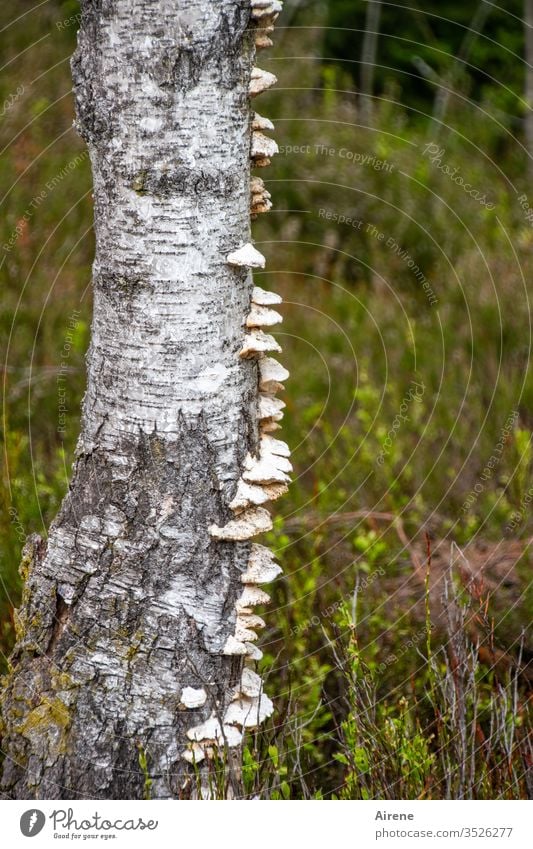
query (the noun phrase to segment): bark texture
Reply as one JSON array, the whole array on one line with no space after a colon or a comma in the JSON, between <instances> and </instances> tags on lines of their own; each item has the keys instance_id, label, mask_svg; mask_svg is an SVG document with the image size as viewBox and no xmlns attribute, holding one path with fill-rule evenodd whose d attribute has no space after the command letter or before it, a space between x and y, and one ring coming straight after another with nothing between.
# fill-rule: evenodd
<instances>
[{"instance_id":1,"label":"bark texture","mask_svg":"<svg viewBox=\"0 0 533 849\"><path fill-rule=\"evenodd\" d=\"M24 556L25 597L18 613L18 639L3 698L3 795L15 798L171 798L194 794L194 770L182 756L191 727L224 713L242 676L242 654L223 654L236 629L237 607L251 548L249 536L215 535L208 528L223 528L235 517L230 507L246 457L258 453L258 357L240 355L253 284L248 266L228 264L226 256L250 241L250 176L251 121L249 88L255 51L249 0L82 0L82 20L77 50L72 62L79 131L88 144L93 166L95 213L94 311L82 424L71 486L47 540L29 539Z\"/></svg>"}]
</instances>

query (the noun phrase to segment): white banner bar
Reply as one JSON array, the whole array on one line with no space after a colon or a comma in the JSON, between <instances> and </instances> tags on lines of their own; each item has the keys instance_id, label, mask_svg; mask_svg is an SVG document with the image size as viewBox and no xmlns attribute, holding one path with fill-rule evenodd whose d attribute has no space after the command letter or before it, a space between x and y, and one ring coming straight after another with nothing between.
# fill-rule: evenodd
<instances>
[{"instance_id":1,"label":"white banner bar","mask_svg":"<svg viewBox=\"0 0 533 849\"><path fill-rule=\"evenodd\" d=\"M176 847L180 849L200 849L245 843L253 849L286 849L292 845L301 849L366 849L370 847L406 847L410 849L494 847L524 849L532 844L531 803L516 801L327 802L320 801L280 802L244 801L240 802L134 801L75 801L0 801L1 831L0 846L7 848L32 846L37 849L68 844L126 847Z\"/></svg>"}]
</instances>

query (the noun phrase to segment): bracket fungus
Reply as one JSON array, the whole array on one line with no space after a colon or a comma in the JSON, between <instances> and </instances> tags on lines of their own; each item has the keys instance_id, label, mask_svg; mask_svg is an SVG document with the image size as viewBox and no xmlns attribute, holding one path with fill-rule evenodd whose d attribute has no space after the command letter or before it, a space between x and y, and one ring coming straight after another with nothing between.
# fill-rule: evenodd
<instances>
[{"instance_id":1,"label":"bracket fungus","mask_svg":"<svg viewBox=\"0 0 533 849\"><path fill-rule=\"evenodd\" d=\"M233 726L235 723L230 724L225 722L221 725L219 719L213 713L206 721L188 730L187 735L190 740L199 743L212 743L217 744L224 743L231 747L239 745L242 740L242 736Z\"/></svg>"},{"instance_id":2,"label":"bracket fungus","mask_svg":"<svg viewBox=\"0 0 533 849\"><path fill-rule=\"evenodd\" d=\"M263 691L263 683L261 677L251 669L247 667L245 667L242 672L240 686L240 690L245 696L252 697L259 697Z\"/></svg>"},{"instance_id":3,"label":"bracket fungus","mask_svg":"<svg viewBox=\"0 0 533 849\"><path fill-rule=\"evenodd\" d=\"M281 412L286 406L285 402L270 395L260 393L259 399L258 414L259 419L267 419L271 418L275 421L280 421L283 417L283 413Z\"/></svg>"},{"instance_id":4,"label":"bracket fungus","mask_svg":"<svg viewBox=\"0 0 533 849\"><path fill-rule=\"evenodd\" d=\"M267 625L260 616L252 613L238 613L236 623L236 635L237 637L239 627L247 629L252 633L252 637L248 637L249 641L254 641L257 639L257 635L252 632L254 628L263 629Z\"/></svg>"},{"instance_id":5,"label":"bracket fungus","mask_svg":"<svg viewBox=\"0 0 533 849\"><path fill-rule=\"evenodd\" d=\"M254 661L260 661L263 657L263 653L258 647L251 643L245 643L247 650L247 654L250 659Z\"/></svg>"},{"instance_id":6,"label":"bracket fungus","mask_svg":"<svg viewBox=\"0 0 533 849\"><path fill-rule=\"evenodd\" d=\"M265 187L263 180L260 178L255 176L250 179L250 213L253 219L258 214L267 212L272 208L271 195Z\"/></svg>"},{"instance_id":7,"label":"bracket fungus","mask_svg":"<svg viewBox=\"0 0 533 849\"><path fill-rule=\"evenodd\" d=\"M261 434L268 433L281 429L281 426L278 420L276 420L269 418L271 419L265 419L261 421Z\"/></svg>"},{"instance_id":8,"label":"bracket fungus","mask_svg":"<svg viewBox=\"0 0 533 849\"><path fill-rule=\"evenodd\" d=\"M188 738L193 741L212 740L222 737L222 729L219 721L213 713L207 720L200 724L191 728L187 732Z\"/></svg>"},{"instance_id":9,"label":"bracket fungus","mask_svg":"<svg viewBox=\"0 0 533 849\"><path fill-rule=\"evenodd\" d=\"M244 695L232 702L230 704L224 717L224 723L228 725L237 725L243 728L257 728L267 718L272 715L274 708L273 703L263 691L258 697L249 697Z\"/></svg>"},{"instance_id":10,"label":"bracket fungus","mask_svg":"<svg viewBox=\"0 0 533 849\"><path fill-rule=\"evenodd\" d=\"M273 553L267 548L259 544L252 544L246 572L241 574L241 581L245 584L258 584L269 583L276 579L282 572L281 568L275 561Z\"/></svg>"},{"instance_id":11,"label":"bracket fungus","mask_svg":"<svg viewBox=\"0 0 533 849\"><path fill-rule=\"evenodd\" d=\"M271 335L267 334L260 330L255 329L245 335L243 346L239 353L241 357L245 358L268 352L276 352L281 353L281 348L275 339Z\"/></svg>"},{"instance_id":12,"label":"bracket fungus","mask_svg":"<svg viewBox=\"0 0 533 849\"><path fill-rule=\"evenodd\" d=\"M279 149L277 143L272 139L257 131L253 131L252 135L251 152L251 156L253 160L268 158L278 153Z\"/></svg>"},{"instance_id":13,"label":"bracket fungus","mask_svg":"<svg viewBox=\"0 0 533 849\"><path fill-rule=\"evenodd\" d=\"M236 621L236 629L235 634L236 638L247 641L244 645L251 645L253 640L254 641L258 639L258 635L252 629L251 623L247 624L243 617L252 615L250 610L246 609L241 616L240 612ZM266 623L261 619L263 623L262 627L266 627ZM254 627L261 627L259 624ZM248 655L248 648L247 653Z\"/></svg>"},{"instance_id":14,"label":"bracket fungus","mask_svg":"<svg viewBox=\"0 0 533 849\"><path fill-rule=\"evenodd\" d=\"M262 200L255 202L252 200L250 211L251 216L254 220L258 214L263 214L267 212L272 208L272 202L268 199L262 199Z\"/></svg>"},{"instance_id":15,"label":"bracket fungus","mask_svg":"<svg viewBox=\"0 0 533 849\"><path fill-rule=\"evenodd\" d=\"M229 635L225 643L223 650L223 655L247 655L248 652L246 644L236 639L235 635Z\"/></svg>"},{"instance_id":16,"label":"bracket fungus","mask_svg":"<svg viewBox=\"0 0 533 849\"><path fill-rule=\"evenodd\" d=\"M272 205L270 201L265 202L251 207L250 213L252 218L255 219L259 214L263 214L270 211Z\"/></svg>"},{"instance_id":17,"label":"bracket fungus","mask_svg":"<svg viewBox=\"0 0 533 849\"><path fill-rule=\"evenodd\" d=\"M250 97L254 97L267 90L277 83L277 79L275 75L269 72L263 70L257 67L254 67L251 74L249 89L249 93Z\"/></svg>"},{"instance_id":18,"label":"bracket fungus","mask_svg":"<svg viewBox=\"0 0 533 849\"><path fill-rule=\"evenodd\" d=\"M249 483L255 483L266 484L291 482L288 473L292 471L292 466L289 460L286 458L271 454L267 453L260 455L259 459L252 458L250 455L246 458L242 478Z\"/></svg>"},{"instance_id":19,"label":"bracket fungus","mask_svg":"<svg viewBox=\"0 0 533 849\"><path fill-rule=\"evenodd\" d=\"M289 460L290 452L286 443L269 435L280 427L285 403L276 397L290 373L277 361L267 354L282 351L276 339L261 329L282 322L282 316L271 307L283 301L278 294L253 285L249 311L244 320L244 337L238 356L243 360L256 360L253 373L257 375L257 430L227 506L234 516L223 525L211 524L207 530L213 539L225 542L246 542L273 528L270 512L262 506L286 493L292 467ZM254 644L258 639L257 631L265 627L265 621L253 612L256 607L268 604L271 598L258 586L275 580L282 571L270 550L262 544L250 542L248 563L240 576L242 591L234 603L234 631L226 637L221 654L241 659L240 681L232 691L229 703L218 703L208 718L188 730L189 745L182 755L191 765L213 757L220 746L239 746L242 740L241 729L256 728L273 713L273 703L264 692L262 678L248 665L263 658L262 651ZM250 165L263 168L278 151L278 143L263 133L274 131L274 125L270 120L251 110L250 121ZM269 35L282 6L280 0L250 0L250 11L256 49L272 45ZM226 262L235 268L256 269L265 268L265 258L249 241L226 255ZM250 215L252 219L272 208L271 196L261 178L253 175L250 179ZM252 99L278 82L275 75L254 66L251 72L248 91ZM186 687L182 689L180 705L186 708L207 710L205 690Z\"/></svg>"},{"instance_id":20,"label":"bracket fungus","mask_svg":"<svg viewBox=\"0 0 533 849\"><path fill-rule=\"evenodd\" d=\"M182 757L188 762L192 764L197 764L204 760L206 755L204 750L202 746L197 743L192 743L190 748L185 750L182 754Z\"/></svg>"},{"instance_id":21,"label":"bracket fungus","mask_svg":"<svg viewBox=\"0 0 533 849\"><path fill-rule=\"evenodd\" d=\"M285 458L290 457L291 453L287 444L283 441L267 435L261 437L260 445L261 447L261 452L270 453Z\"/></svg>"},{"instance_id":22,"label":"bracket fungus","mask_svg":"<svg viewBox=\"0 0 533 849\"><path fill-rule=\"evenodd\" d=\"M289 372L275 359L268 357L264 357L259 360L259 390L268 394L273 394L284 389L283 385L281 381L285 381L289 376Z\"/></svg>"},{"instance_id":23,"label":"bracket fungus","mask_svg":"<svg viewBox=\"0 0 533 849\"><path fill-rule=\"evenodd\" d=\"M254 112L252 120L252 131L261 131L263 130L274 131L275 127L271 120L262 116L258 113Z\"/></svg>"},{"instance_id":24,"label":"bracket fungus","mask_svg":"<svg viewBox=\"0 0 533 849\"><path fill-rule=\"evenodd\" d=\"M265 268L265 258L260 252L255 249L251 243L248 243L227 256L226 260L228 264L237 267L260 268Z\"/></svg>"},{"instance_id":25,"label":"bracket fungus","mask_svg":"<svg viewBox=\"0 0 533 849\"><path fill-rule=\"evenodd\" d=\"M268 531L272 529L273 525L271 517L268 511L261 507L256 507L245 511L235 519L230 521L225 525L220 527L215 524L209 526L209 532L211 536L217 539L228 541L243 541L252 538L257 535Z\"/></svg>"},{"instance_id":26,"label":"bracket fungus","mask_svg":"<svg viewBox=\"0 0 533 849\"><path fill-rule=\"evenodd\" d=\"M272 325L283 322L283 317L276 311L264 306L260 306L252 303L252 307L246 319L246 326L251 327L272 326Z\"/></svg>"},{"instance_id":27,"label":"bracket fungus","mask_svg":"<svg viewBox=\"0 0 533 849\"><path fill-rule=\"evenodd\" d=\"M257 19L266 16L278 16L282 9L282 4L281 0L251 0L251 10L252 18Z\"/></svg>"},{"instance_id":28,"label":"bracket fungus","mask_svg":"<svg viewBox=\"0 0 533 849\"><path fill-rule=\"evenodd\" d=\"M262 287L254 286L252 293L252 303L262 306L270 306L276 304L282 304L282 297L276 293L262 289Z\"/></svg>"},{"instance_id":29,"label":"bracket fungus","mask_svg":"<svg viewBox=\"0 0 533 849\"><path fill-rule=\"evenodd\" d=\"M288 488L285 483L270 483L266 485L257 485L248 483L241 478L238 481L236 492L229 506L232 511L237 512L254 505L258 506L267 502L275 500L287 492Z\"/></svg>"},{"instance_id":30,"label":"bracket fungus","mask_svg":"<svg viewBox=\"0 0 533 849\"><path fill-rule=\"evenodd\" d=\"M185 687L182 691L180 699L180 704L189 709L194 709L202 706L206 703L207 695L203 688L196 689L191 687Z\"/></svg>"},{"instance_id":31,"label":"bracket fungus","mask_svg":"<svg viewBox=\"0 0 533 849\"><path fill-rule=\"evenodd\" d=\"M251 585L245 587L241 596L237 599L236 608L238 614L247 613L251 613L251 608L261 605L269 603L271 599L269 595L255 586Z\"/></svg>"},{"instance_id":32,"label":"bracket fungus","mask_svg":"<svg viewBox=\"0 0 533 849\"><path fill-rule=\"evenodd\" d=\"M273 46L273 42L266 33L266 30L255 32L254 44L257 49L264 49Z\"/></svg>"}]
</instances>

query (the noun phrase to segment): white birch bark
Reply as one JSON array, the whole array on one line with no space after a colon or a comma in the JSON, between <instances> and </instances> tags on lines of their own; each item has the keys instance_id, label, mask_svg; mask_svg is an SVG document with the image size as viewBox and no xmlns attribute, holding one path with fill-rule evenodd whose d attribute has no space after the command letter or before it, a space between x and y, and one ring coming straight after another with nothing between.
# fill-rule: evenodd
<instances>
[{"instance_id":1,"label":"white birch bark","mask_svg":"<svg viewBox=\"0 0 533 849\"><path fill-rule=\"evenodd\" d=\"M93 274L94 309L82 427L70 490L45 542L34 536L25 548L25 595L18 616L18 640L3 700L4 748L3 793L12 798L144 798L149 773L152 798L184 797L196 793L192 762L214 753L201 740L238 745L241 727L254 725L238 697L263 716L271 709L259 690L246 693L242 657L259 655L251 644L238 641L239 617L257 626L249 608L242 612L243 573L258 584L258 548L248 541L256 529L236 537L223 530L233 523L251 523L259 506L239 517L230 509L247 456L259 454L258 350L241 356L254 283L248 267L227 262L228 255L250 242L250 182L251 116L249 93L272 83L254 72L255 39L267 42L272 4L241 0L82 0L82 22L72 67L77 107L77 125L90 150L94 181L96 252ZM269 200L254 181L251 211L262 212Z\"/></svg>"}]
</instances>

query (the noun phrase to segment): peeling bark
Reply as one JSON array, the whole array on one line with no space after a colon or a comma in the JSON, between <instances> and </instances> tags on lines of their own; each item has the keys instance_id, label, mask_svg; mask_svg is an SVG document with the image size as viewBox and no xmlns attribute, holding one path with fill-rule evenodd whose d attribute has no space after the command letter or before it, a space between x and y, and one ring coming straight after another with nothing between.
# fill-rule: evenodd
<instances>
[{"instance_id":1,"label":"peeling bark","mask_svg":"<svg viewBox=\"0 0 533 849\"><path fill-rule=\"evenodd\" d=\"M192 763L206 757L197 728L222 721L222 731L213 734L215 744L239 744L238 725L251 727L272 708L248 670L242 690L243 658L261 657L252 643L261 618L242 611L244 577L255 583L280 571L249 541L251 533L230 536L226 528L244 521L230 509L248 456L259 454L260 418L281 415L273 395L258 396L258 357L279 347L260 331L244 333L254 288L249 264L227 262L244 244L246 260L250 253L250 210L260 212L270 196L250 176L253 114L249 100L276 79L253 67L255 46L265 46L280 4L240 0L82 0L81 28L72 65L79 131L88 144L93 168L95 211L94 311L81 430L70 489L45 543L36 536L29 540L23 557L24 597L17 618L17 641L3 695L3 794L12 798L144 798L147 769L153 798L187 797L198 792ZM253 506L247 521L267 527L261 508ZM258 604L265 596L258 591L244 597Z\"/></svg>"}]
</instances>

